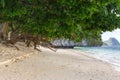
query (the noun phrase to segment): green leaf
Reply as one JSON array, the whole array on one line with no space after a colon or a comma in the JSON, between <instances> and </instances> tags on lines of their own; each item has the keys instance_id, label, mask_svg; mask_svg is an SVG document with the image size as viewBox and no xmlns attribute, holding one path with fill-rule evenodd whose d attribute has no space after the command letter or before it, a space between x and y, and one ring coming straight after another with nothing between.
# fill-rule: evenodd
<instances>
[{"instance_id":1,"label":"green leaf","mask_svg":"<svg viewBox=\"0 0 120 80\"><path fill-rule=\"evenodd\" d=\"M2 7L5 7L5 0L1 0Z\"/></svg>"}]
</instances>

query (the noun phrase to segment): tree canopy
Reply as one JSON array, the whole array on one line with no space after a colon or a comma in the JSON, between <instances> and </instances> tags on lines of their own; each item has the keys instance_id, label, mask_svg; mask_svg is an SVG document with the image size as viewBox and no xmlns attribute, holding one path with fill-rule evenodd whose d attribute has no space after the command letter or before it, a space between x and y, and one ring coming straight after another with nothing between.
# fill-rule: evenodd
<instances>
[{"instance_id":1,"label":"tree canopy","mask_svg":"<svg viewBox=\"0 0 120 80\"><path fill-rule=\"evenodd\" d=\"M75 40L80 40L84 38L89 38L94 36L99 37L102 31L110 31L117 28L120 28L120 15L119 17L120 11L120 0L1 0L0 5L0 22L2 23L7 22L11 23L14 28L18 28L19 26L18 32L23 34L27 33L28 34L37 35L41 35L47 38L47 39L62 38L67 38Z\"/></svg>"}]
</instances>

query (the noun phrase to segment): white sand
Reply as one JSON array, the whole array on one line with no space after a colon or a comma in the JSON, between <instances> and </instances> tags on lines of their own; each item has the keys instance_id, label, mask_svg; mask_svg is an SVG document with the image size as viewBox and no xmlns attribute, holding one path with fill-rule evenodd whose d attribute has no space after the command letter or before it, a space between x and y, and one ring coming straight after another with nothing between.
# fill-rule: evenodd
<instances>
[{"instance_id":1,"label":"white sand","mask_svg":"<svg viewBox=\"0 0 120 80\"><path fill-rule=\"evenodd\" d=\"M35 53L24 58L19 59L17 60L13 63L7 63L0 65L0 80L120 80L120 72L115 71L110 65L111 64L106 63L88 56L83 55L83 53L77 52L73 51L75 50L64 49L66 50L62 49L57 50L57 52L54 52L48 49L44 48L41 48L42 52L32 51ZM28 49L25 54L27 54L27 51L31 51L29 48ZM17 57L19 57L18 55Z\"/></svg>"}]
</instances>

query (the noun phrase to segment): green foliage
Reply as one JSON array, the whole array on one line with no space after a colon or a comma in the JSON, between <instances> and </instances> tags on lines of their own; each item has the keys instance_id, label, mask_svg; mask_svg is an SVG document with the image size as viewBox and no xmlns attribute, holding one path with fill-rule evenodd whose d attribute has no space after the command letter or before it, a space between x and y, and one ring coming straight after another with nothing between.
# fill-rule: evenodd
<instances>
[{"instance_id":1,"label":"green foliage","mask_svg":"<svg viewBox=\"0 0 120 80\"><path fill-rule=\"evenodd\" d=\"M58 38L56 37L63 38L63 37L75 40L82 40L83 38L87 38L90 36L95 36L101 37L98 35L100 35L102 31L112 30L118 28L120 28L120 17L116 15L119 14L120 14L120 0L1 0L0 4L0 21L3 22L8 21L17 26L19 25L20 27L19 32L22 33L27 33L35 35L41 35L49 39ZM90 33L92 35L89 35L89 31Z\"/></svg>"}]
</instances>

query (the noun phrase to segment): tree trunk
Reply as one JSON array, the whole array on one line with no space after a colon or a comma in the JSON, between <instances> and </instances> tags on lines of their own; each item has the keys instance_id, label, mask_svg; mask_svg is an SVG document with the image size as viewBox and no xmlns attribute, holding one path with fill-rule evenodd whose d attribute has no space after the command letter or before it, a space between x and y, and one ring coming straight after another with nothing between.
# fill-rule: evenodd
<instances>
[{"instance_id":1,"label":"tree trunk","mask_svg":"<svg viewBox=\"0 0 120 80\"><path fill-rule=\"evenodd\" d=\"M0 31L0 38L3 42L4 41L7 39L7 32L8 26L8 22L4 22L2 25L2 27Z\"/></svg>"}]
</instances>

